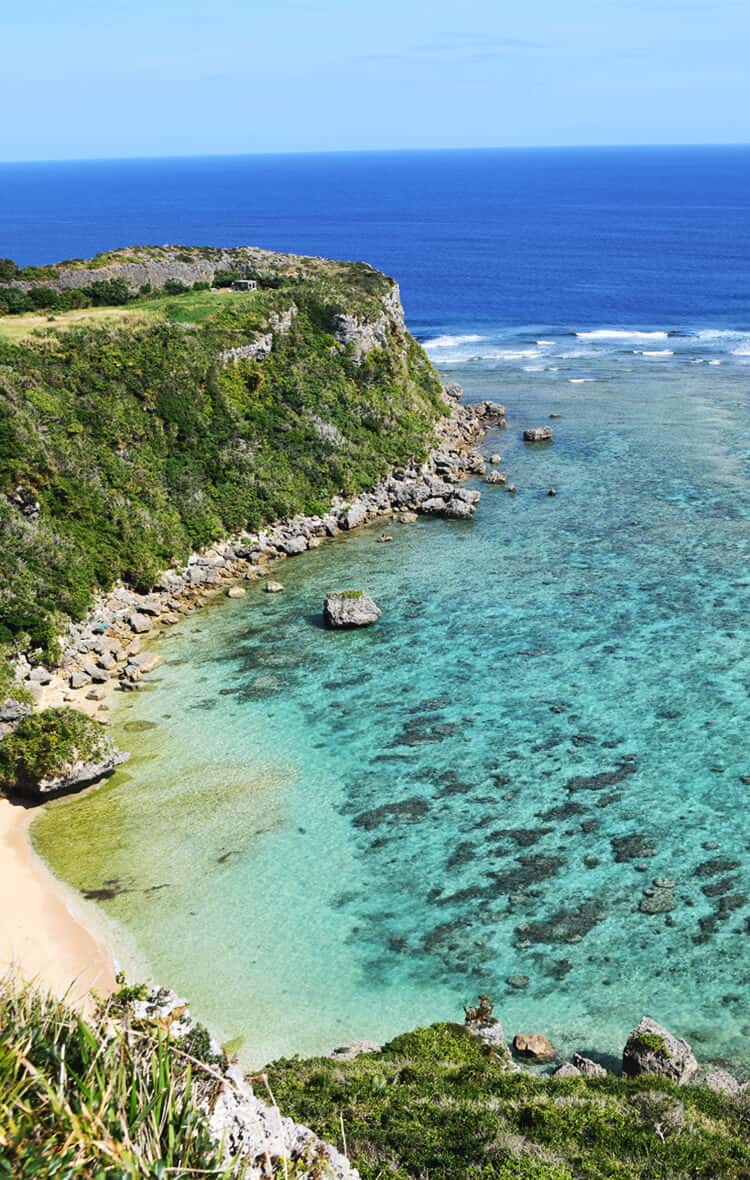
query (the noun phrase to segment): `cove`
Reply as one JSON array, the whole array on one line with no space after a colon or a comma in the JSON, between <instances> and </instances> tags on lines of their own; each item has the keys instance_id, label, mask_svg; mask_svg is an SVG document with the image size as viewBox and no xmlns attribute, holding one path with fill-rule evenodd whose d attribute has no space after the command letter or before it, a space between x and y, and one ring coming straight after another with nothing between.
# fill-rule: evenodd
<instances>
[{"instance_id":1,"label":"cove","mask_svg":"<svg viewBox=\"0 0 750 1180\"><path fill-rule=\"evenodd\" d=\"M473 522L426 520L389 527L394 543L378 544L383 522L279 566L284 595L264 595L259 586L188 618L159 645L166 662L143 692L118 697L113 736L133 755L125 771L98 790L48 806L33 825L35 846L57 873L103 907L130 973L144 973L189 995L194 1013L226 1040L241 1038L242 1062L254 1066L284 1054L325 1052L346 1039L383 1039L420 1023L455 1017L480 990L490 993L510 1035L520 1029L545 1031L562 1051L617 1052L629 1030L646 1011L693 1042L699 1057L748 1065L747 973L750 914L747 851L748 594L750 414L745 367L691 365L687 355L648 365L631 348L566 359L538 372L465 361L450 370L472 398L495 397L508 407L509 429L486 439L486 453L500 451L518 495L480 483L483 501ZM335 634L320 626L324 594L350 585L368 590L384 611L376 628ZM558 412L552 446L524 446L521 428L545 423Z\"/></svg>"}]
</instances>

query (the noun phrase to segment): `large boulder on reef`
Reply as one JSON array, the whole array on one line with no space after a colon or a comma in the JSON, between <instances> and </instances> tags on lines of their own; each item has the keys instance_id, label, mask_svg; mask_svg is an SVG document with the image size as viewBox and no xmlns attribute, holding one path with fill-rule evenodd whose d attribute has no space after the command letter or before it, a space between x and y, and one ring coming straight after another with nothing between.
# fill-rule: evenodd
<instances>
[{"instance_id":1,"label":"large boulder on reef","mask_svg":"<svg viewBox=\"0 0 750 1180\"><path fill-rule=\"evenodd\" d=\"M381 617L381 611L372 598L361 590L347 590L330 594L326 597L324 605L324 620L328 626L341 629L362 627L374 624Z\"/></svg>"}]
</instances>

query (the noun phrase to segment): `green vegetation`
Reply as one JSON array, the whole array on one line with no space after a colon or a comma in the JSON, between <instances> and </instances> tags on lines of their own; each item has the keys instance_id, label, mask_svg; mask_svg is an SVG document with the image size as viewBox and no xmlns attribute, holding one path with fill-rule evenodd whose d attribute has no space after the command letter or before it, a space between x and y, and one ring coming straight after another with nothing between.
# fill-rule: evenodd
<instances>
[{"instance_id":1,"label":"green vegetation","mask_svg":"<svg viewBox=\"0 0 750 1180\"><path fill-rule=\"evenodd\" d=\"M115 306L126 304L136 298L122 277L96 281L83 289L76 288L59 291L50 286L41 286L28 290L12 287L0 287L0 315L19 315L44 309L50 311L61 312L88 307ZM181 284L177 284L178 289L166 292L174 294L189 290Z\"/></svg>"},{"instance_id":2,"label":"green vegetation","mask_svg":"<svg viewBox=\"0 0 750 1180\"><path fill-rule=\"evenodd\" d=\"M111 744L101 725L80 711L70 708L48 709L23 717L14 730L0 744L0 788L17 790L23 793L35 792L41 780L68 774L78 762L101 762L111 753Z\"/></svg>"},{"instance_id":3,"label":"green vegetation","mask_svg":"<svg viewBox=\"0 0 750 1180\"><path fill-rule=\"evenodd\" d=\"M351 589L336 592L338 597L350 600L355 600L363 597L365 593L361 590Z\"/></svg>"},{"instance_id":4,"label":"green vegetation","mask_svg":"<svg viewBox=\"0 0 750 1180\"><path fill-rule=\"evenodd\" d=\"M388 1177L399 1180L683 1180L746 1180L750 1174L750 1103L747 1098L732 1099L701 1087L680 1088L657 1077L553 1079L513 1072L460 1025L440 1024L397 1037L381 1051L346 1062L327 1058L279 1061L267 1069L269 1088L283 1113L311 1127L326 1141L344 1147L365 1180ZM0 982L0 1176L22 1180L166 1180L167 1176L209 1175L242 1179L242 1165L224 1172L203 1115L217 1093L226 1059L213 1050L207 1030L196 1024L186 1036L169 1038L172 1017L153 1023L134 1019L132 1003L145 997L143 987L124 987L85 1020L64 1005L7 978ZM313 1151L304 1159L274 1160L274 1176L323 1180L327 1172Z\"/></svg>"},{"instance_id":5,"label":"green vegetation","mask_svg":"<svg viewBox=\"0 0 750 1180\"><path fill-rule=\"evenodd\" d=\"M32 695L29 689L17 682L14 675L13 651L11 647L0 647L0 705L13 700L19 704L30 705L32 701Z\"/></svg>"},{"instance_id":6,"label":"green vegetation","mask_svg":"<svg viewBox=\"0 0 750 1180\"><path fill-rule=\"evenodd\" d=\"M501 1058L491 1055L459 1025L440 1024L396 1038L379 1053L361 1056L352 1062L294 1059L275 1063L268 1071L270 1084L281 1110L341 1147L343 1126L350 1158L365 1180L440 1177L444 1180L605 1180L746 1180L750 1175L750 1100L733 1100L699 1087L681 1088L655 1077L546 1079L508 1071Z\"/></svg>"},{"instance_id":7,"label":"green vegetation","mask_svg":"<svg viewBox=\"0 0 750 1180\"><path fill-rule=\"evenodd\" d=\"M89 1022L57 1002L6 979L0 983L0 1176L21 1180L143 1180L208 1173L216 1178L226 1175L197 1103L208 1101L219 1084L214 1072L193 1059L180 1042L171 1043L163 1030L114 1023L109 1009L103 1007Z\"/></svg>"},{"instance_id":8,"label":"green vegetation","mask_svg":"<svg viewBox=\"0 0 750 1180\"><path fill-rule=\"evenodd\" d=\"M52 326L31 338L0 341L0 640L54 658L56 639L66 618L82 618L96 589L108 589L117 578L147 590L164 567L217 538L245 528L254 529L282 516L324 510L334 493L352 497L381 478L391 466L425 456L443 408L437 376L417 343L394 322L389 329L388 347L372 351L360 366L334 340L336 314L381 318L390 280L368 267L265 255L269 286L251 294L200 290L172 297L162 293L134 298L122 310L122 319L99 323L97 317L115 313L94 309L67 313L87 320ZM274 318L296 308L289 331L276 333L269 358L222 364L221 353L273 330ZM18 487L41 503L39 517L26 516L13 495ZM104 280L100 288L112 298L116 277Z\"/></svg>"},{"instance_id":9,"label":"green vegetation","mask_svg":"<svg viewBox=\"0 0 750 1180\"><path fill-rule=\"evenodd\" d=\"M664 1037L658 1034L645 1031L639 1033L636 1039L635 1044L644 1050L652 1053L657 1056L665 1059L669 1057L669 1049Z\"/></svg>"}]
</instances>

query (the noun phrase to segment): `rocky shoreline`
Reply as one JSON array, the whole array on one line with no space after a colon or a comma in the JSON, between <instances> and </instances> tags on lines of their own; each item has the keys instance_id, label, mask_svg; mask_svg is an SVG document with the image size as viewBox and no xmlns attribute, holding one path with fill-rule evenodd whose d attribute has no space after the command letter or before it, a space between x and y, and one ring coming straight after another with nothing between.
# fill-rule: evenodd
<instances>
[{"instance_id":1,"label":"rocky shoreline","mask_svg":"<svg viewBox=\"0 0 750 1180\"><path fill-rule=\"evenodd\" d=\"M0 740L30 709L62 704L80 709L104 724L108 723L110 692L137 690L144 678L164 661L158 653L142 649L144 642L223 592L242 597L241 581L264 579L279 562L319 546L323 541L382 517L397 517L405 524L422 514L460 520L471 519L480 500L480 492L460 486L468 475L484 475L488 464L475 445L492 428L506 427L505 409L501 404L489 401L463 405L461 386L451 382L443 388L447 414L439 424L437 445L423 464L397 469L371 490L348 500L337 497L326 514L282 519L255 533L244 532L191 555L186 565L165 571L150 592L144 595L120 584L100 597L82 623L70 623L62 639L62 655L56 667L32 666L24 656L17 662L16 679L32 693L33 705L11 705L0 716ZM40 785L39 798L88 785L110 773L125 757L113 748L105 761L75 766L67 776ZM266 582L266 590L283 589L279 583Z\"/></svg>"}]
</instances>

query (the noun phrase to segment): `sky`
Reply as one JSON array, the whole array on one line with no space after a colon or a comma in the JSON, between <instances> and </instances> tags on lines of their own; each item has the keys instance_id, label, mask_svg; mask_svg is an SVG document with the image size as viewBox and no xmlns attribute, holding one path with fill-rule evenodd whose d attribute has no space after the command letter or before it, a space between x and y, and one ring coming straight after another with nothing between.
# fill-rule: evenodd
<instances>
[{"instance_id":1,"label":"sky","mask_svg":"<svg viewBox=\"0 0 750 1180\"><path fill-rule=\"evenodd\" d=\"M749 142L750 109L750 0L429 0L95 0L0 0L0 160L23 160L316 151L562 145Z\"/></svg>"}]
</instances>

